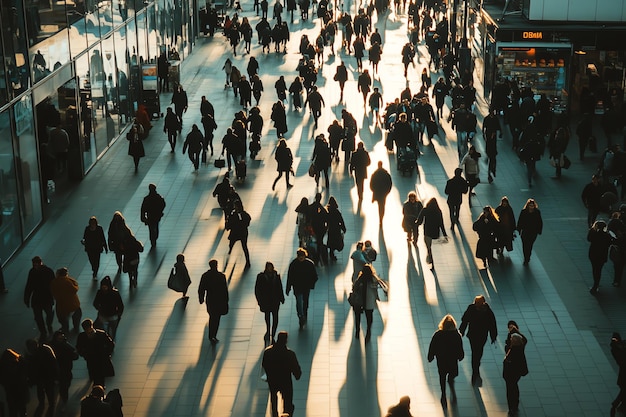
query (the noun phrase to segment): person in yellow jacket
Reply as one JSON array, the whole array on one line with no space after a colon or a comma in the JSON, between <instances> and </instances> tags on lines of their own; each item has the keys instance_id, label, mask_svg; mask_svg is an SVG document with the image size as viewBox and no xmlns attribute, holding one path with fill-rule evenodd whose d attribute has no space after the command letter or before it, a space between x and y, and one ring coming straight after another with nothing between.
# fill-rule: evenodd
<instances>
[{"instance_id":1,"label":"person in yellow jacket","mask_svg":"<svg viewBox=\"0 0 626 417\"><path fill-rule=\"evenodd\" d=\"M51 281L50 288L53 296L56 302L56 314L62 329L67 334L69 331L69 320L71 315L73 324L73 328L76 332L80 327L82 312L80 305L80 301L77 294L79 287L77 281L73 278L69 276L68 268L64 267L56 270L55 278Z\"/></svg>"}]
</instances>

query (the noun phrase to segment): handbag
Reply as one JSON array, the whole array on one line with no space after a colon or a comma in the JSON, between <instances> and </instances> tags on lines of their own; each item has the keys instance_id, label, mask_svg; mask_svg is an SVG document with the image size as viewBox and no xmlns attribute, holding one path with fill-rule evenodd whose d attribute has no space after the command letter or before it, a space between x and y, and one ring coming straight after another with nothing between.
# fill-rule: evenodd
<instances>
[{"instance_id":1,"label":"handbag","mask_svg":"<svg viewBox=\"0 0 626 417\"><path fill-rule=\"evenodd\" d=\"M214 161L214 165L215 167L220 169L225 167L226 164L224 159L220 158L218 158Z\"/></svg>"},{"instance_id":2,"label":"handbag","mask_svg":"<svg viewBox=\"0 0 626 417\"><path fill-rule=\"evenodd\" d=\"M562 166L564 169L569 169L569 168L571 165L571 161L567 156L563 154L562 157L563 161Z\"/></svg>"},{"instance_id":3,"label":"handbag","mask_svg":"<svg viewBox=\"0 0 626 417\"><path fill-rule=\"evenodd\" d=\"M314 162L312 162L308 170L308 175L311 177L315 177L316 173L316 170Z\"/></svg>"},{"instance_id":4,"label":"handbag","mask_svg":"<svg viewBox=\"0 0 626 417\"><path fill-rule=\"evenodd\" d=\"M351 306L356 309L362 309L363 307L363 298L360 292L351 291L348 297L348 301Z\"/></svg>"},{"instance_id":5,"label":"handbag","mask_svg":"<svg viewBox=\"0 0 626 417\"><path fill-rule=\"evenodd\" d=\"M176 269L173 267L171 270L167 285L168 285L168 288L174 290L172 291L180 292L184 292L184 287L183 289L181 283L176 273Z\"/></svg>"}]
</instances>

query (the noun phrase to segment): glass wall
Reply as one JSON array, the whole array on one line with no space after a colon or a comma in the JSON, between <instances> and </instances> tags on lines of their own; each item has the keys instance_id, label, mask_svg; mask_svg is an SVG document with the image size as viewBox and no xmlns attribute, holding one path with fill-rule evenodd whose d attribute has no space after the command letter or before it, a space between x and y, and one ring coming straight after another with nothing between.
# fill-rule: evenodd
<instances>
[{"instance_id":1,"label":"glass wall","mask_svg":"<svg viewBox=\"0 0 626 417\"><path fill-rule=\"evenodd\" d=\"M0 258L6 260L12 252L16 250L21 242L21 224L18 205L17 182L12 140L11 121L10 113L7 111L0 114L0 226Z\"/></svg>"},{"instance_id":2,"label":"glass wall","mask_svg":"<svg viewBox=\"0 0 626 417\"><path fill-rule=\"evenodd\" d=\"M31 86L28 55L28 39L26 38L25 11L24 5L22 0L14 0L0 2L0 12L4 53L4 60L8 81L9 98L15 98L20 94L24 92ZM31 17L35 19L37 15Z\"/></svg>"}]
</instances>

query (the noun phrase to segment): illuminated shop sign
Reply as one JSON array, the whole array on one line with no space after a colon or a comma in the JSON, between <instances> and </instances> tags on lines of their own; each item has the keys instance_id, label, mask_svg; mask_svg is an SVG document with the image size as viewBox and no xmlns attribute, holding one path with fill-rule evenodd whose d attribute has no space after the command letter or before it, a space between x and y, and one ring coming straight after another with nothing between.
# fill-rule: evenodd
<instances>
[{"instance_id":1,"label":"illuminated shop sign","mask_svg":"<svg viewBox=\"0 0 626 417\"><path fill-rule=\"evenodd\" d=\"M523 33L522 31L522 38L525 39L533 39L542 40L543 38L543 32L539 31L541 32L524 31Z\"/></svg>"}]
</instances>

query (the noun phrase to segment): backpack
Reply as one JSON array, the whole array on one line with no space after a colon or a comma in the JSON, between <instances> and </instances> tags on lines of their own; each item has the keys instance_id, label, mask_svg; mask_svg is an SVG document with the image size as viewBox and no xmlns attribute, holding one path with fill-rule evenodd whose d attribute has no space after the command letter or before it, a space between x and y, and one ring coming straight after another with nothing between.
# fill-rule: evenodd
<instances>
[{"instance_id":1,"label":"backpack","mask_svg":"<svg viewBox=\"0 0 626 417\"><path fill-rule=\"evenodd\" d=\"M106 402L110 405L113 412L113 417L123 417L122 407L123 403L121 395L119 389L114 389L109 391L104 400Z\"/></svg>"},{"instance_id":2,"label":"backpack","mask_svg":"<svg viewBox=\"0 0 626 417\"><path fill-rule=\"evenodd\" d=\"M613 171L615 167L615 153L611 150L607 150L605 153L602 164L603 170L609 173Z\"/></svg>"}]
</instances>

